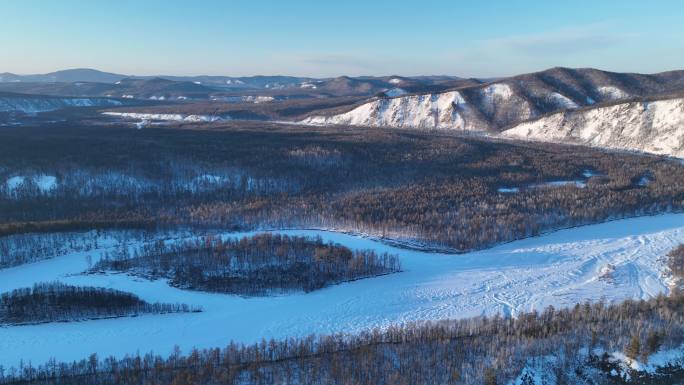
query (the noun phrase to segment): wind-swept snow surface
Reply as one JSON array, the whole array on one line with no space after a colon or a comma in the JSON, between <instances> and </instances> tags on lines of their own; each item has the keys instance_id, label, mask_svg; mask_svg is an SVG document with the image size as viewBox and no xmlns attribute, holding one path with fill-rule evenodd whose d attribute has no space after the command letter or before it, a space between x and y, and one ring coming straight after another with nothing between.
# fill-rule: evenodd
<instances>
[{"instance_id":1,"label":"wind-swept snow surface","mask_svg":"<svg viewBox=\"0 0 684 385\"><path fill-rule=\"evenodd\" d=\"M599 106L589 109L561 112L520 124L503 132L501 136L531 140L578 144L625 150L633 150L679 157L684 157L684 99L679 98L655 101L631 102L607 106Z\"/></svg>"},{"instance_id":2,"label":"wind-swept snow surface","mask_svg":"<svg viewBox=\"0 0 684 385\"><path fill-rule=\"evenodd\" d=\"M177 343L186 353L192 347L215 347L224 345L230 341L255 342L263 338L307 335L311 333L357 332L364 329L415 320L433 320L499 313L514 315L524 310L541 309L549 305L568 306L587 300L619 301L628 298L648 298L668 291L669 277L663 256L676 245L684 242L684 213L623 220L565 230L504 245L488 250L458 255L448 255L400 249L367 238L331 232L306 230L281 231L288 234L315 235L352 247L399 254L404 272L342 284L311 293L261 298L246 298L228 295L186 291L171 287L164 281L148 281L123 274L95 275L77 275L88 267L85 256L89 254L97 258L97 250L70 253L32 264L0 270L0 292L31 286L34 282L59 280L67 284L107 287L132 292L148 302L185 303L191 306L203 306L203 313L144 316L134 318L0 328L0 365L17 366L20 359L41 364L53 356L65 361L83 358L95 351L101 356L131 354L153 350L167 355ZM610 265L610 278L605 279L606 267ZM100 245L117 246L102 241Z\"/></svg>"}]
</instances>

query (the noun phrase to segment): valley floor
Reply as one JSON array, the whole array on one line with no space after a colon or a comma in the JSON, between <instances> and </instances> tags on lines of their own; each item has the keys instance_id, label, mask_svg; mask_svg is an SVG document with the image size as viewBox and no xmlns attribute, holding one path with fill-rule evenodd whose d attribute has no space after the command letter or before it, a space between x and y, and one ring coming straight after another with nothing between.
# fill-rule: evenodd
<instances>
[{"instance_id":1,"label":"valley floor","mask_svg":"<svg viewBox=\"0 0 684 385\"><path fill-rule=\"evenodd\" d=\"M132 318L0 328L0 366L18 366L20 360L43 363L53 357L61 361L81 359L96 351L100 357L142 353L152 350L160 354L170 354L176 344L186 353L193 347L202 348L224 346L231 340L248 343L266 339L315 334L348 333L410 321L434 320L500 313L514 316L519 312L532 309L541 310L550 304L556 307L571 306L582 301L619 301L629 298L648 298L667 291L670 280L665 258L667 252L684 241L684 213L621 220L560 231L503 245L487 250L457 255L450 255L400 249L363 237L324 231L306 230L279 231L291 235L320 235L324 241L333 241L349 247L399 254L404 272L346 283L306 294L253 298L181 290L168 286L164 280L149 281L122 274L80 275L87 268L86 253L96 256L96 252L69 253L46 261L0 270L0 292L30 286L34 283L57 280L69 284L112 288L134 293L146 302L183 303L204 308L202 313L159 315L148 315Z\"/></svg>"}]
</instances>

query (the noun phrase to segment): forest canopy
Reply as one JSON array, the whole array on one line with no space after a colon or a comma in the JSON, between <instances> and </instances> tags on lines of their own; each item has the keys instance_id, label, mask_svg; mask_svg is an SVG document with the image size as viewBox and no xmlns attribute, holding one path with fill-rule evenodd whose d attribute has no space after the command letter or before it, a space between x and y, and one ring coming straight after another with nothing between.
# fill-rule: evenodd
<instances>
[{"instance_id":1,"label":"forest canopy","mask_svg":"<svg viewBox=\"0 0 684 385\"><path fill-rule=\"evenodd\" d=\"M126 248L108 254L97 263L91 271L121 271L151 278L168 278L173 286L196 290L251 295L265 295L271 293L303 290L307 292L337 283L397 272L401 269L398 255L378 254L370 250L352 250L344 246L330 242L325 243L320 237L309 237L264 233L248 237L223 239L219 237L208 236L190 240L166 243L162 241L142 245L132 256Z\"/></svg>"},{"instance_id":2,"label":"forest canopy","mask_svg":"<svg viewBox=\"0 0 684 385\"><path fill-rule=\"evenodd\" d=\"M684 170L678 162L665 158L550 144L502 142L441 132L351 128L343 130L321 127L304 129L266 123L235 122L215 125L200 132L190 127L134 129L117 127L64 126L7 128L0 131L0 234L116 227L148 228L178 226L213 227L238 230L291 227L308 228L331 228L363 232L414 245L464 251L531 236L551 230L632 216L681 211L684 206ZM41 185L47 178L54 177L54 185Z\"/></svg>"}]
</instances>

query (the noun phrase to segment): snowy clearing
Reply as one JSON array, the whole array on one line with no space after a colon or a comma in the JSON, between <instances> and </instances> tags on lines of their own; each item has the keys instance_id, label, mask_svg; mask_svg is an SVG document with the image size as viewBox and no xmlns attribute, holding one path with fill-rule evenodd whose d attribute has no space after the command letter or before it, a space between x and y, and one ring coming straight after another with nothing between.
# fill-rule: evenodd
<instances>
[{"instance_id":1,"label":"snowy clearing","mask_svg":"<svg viewBox=\"0 0 684 385\"><path fill-rule=\"evenodd\" d=\"M55 176L42 174L28 177L20 175L8 178L5 183L6 184L7 192L11 195L15 195L19 189L25 186L28 182L33 183L40 192L40 193L47 194L55 190L58 186L57 178Z\"/></svg>"},{"instance_id":2,"label":"snowy clearing","mask_svg":"<svg viewBox=\"0 0 684 385\"><path fill-rule=\"evenodd\" d=\"M102 357L110 355L120 356L153 350L167 355L177 343L185 353L192 347L222 347L231 340L249 343L265 338L278 338L316 333L355 332L371 327L382 327L407 321L455 318L498 313L515 316L518 312L549 306L568 306L587 300L619 301L628 298L647 298L668 291L670 280L663 256L675 246L684 241L684 213L622 220L565 230L500 246L487 250L458 255L450 255L399 249L369 238L318 230L291 230L278 232L293 235L321 235L324 240L337 242L352 248L399 254L404 272L342 284L310 293L261 298L246 298L230 295L185 291L168 286L164 280L148 281L122 274L96 275L79 275L88 267L85 255L97 256L95 251L69 253L52 259L0 271L0 292L31 286L34 282L58 280L67 284L106 287L131 292L148 302L186 303L191 306L202 306L205 312L190 314L148 315L132 318L0 328L0 365L17 366L20 359L42 363L53 357L68 361L83 358L95 351ZM610 265L611 279L601 279Z\"/></svg>"}]
</instances>

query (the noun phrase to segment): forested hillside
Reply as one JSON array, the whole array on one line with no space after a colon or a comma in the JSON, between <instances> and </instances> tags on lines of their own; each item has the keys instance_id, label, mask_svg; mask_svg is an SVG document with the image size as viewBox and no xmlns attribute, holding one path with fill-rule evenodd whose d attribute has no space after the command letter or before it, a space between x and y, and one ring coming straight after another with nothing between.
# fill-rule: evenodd
<instances>
[{"instance_id":1,"label":"forested hillside","mask_svg":"<svg viewBox=\"0 0 684 385\"><path fill-rule=\"evenodd\" d=\"M440 133L354 129L343 131L325 128L300 131L297 127L229 122L198 133L192 125L167 129L94 128L72 127L4 129L0 134L0 234L114 227L153 228L183 226L241 229L293 227L320 227L363 232L413 245L468 250L540 234L545 231L630 216L680 211L684 205L684 169L674 160L547 144L513 144Z\"/></svg>"}]
</instances>

